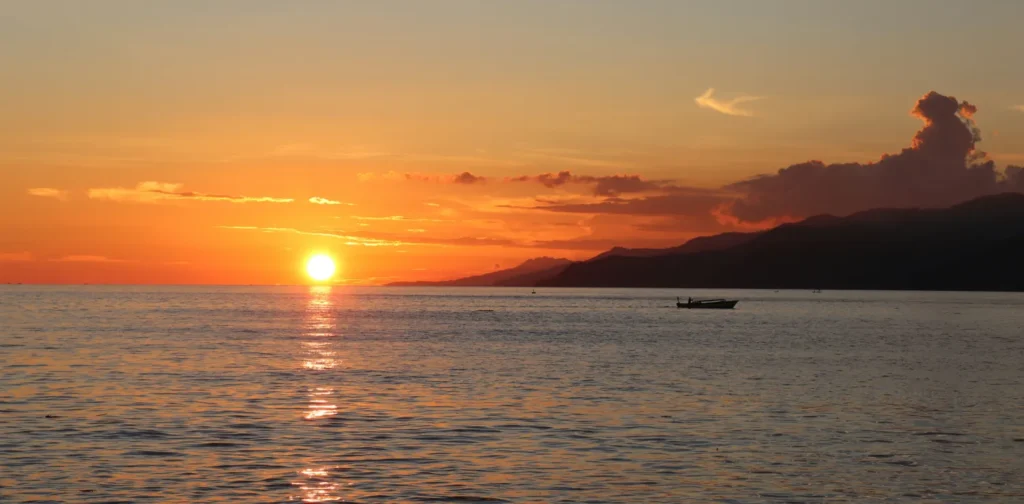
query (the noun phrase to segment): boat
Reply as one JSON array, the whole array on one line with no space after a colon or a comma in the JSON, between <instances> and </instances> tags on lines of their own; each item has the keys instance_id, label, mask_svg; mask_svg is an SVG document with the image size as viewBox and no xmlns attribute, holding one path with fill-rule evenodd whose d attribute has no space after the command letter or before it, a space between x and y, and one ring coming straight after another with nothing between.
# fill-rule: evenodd
<instances>
[{"instance_id":1,"label":"boat","mask_svg":"<svg viewBox=\"0 0 1024 504\"><path fill-rule=\"evenodd\" d=\"M677 296L677 308L700 309L731 309L735 307L739 300L713 299L705 299L701 300L690 298L684 303Z\"/></svg>"}]
</instances>

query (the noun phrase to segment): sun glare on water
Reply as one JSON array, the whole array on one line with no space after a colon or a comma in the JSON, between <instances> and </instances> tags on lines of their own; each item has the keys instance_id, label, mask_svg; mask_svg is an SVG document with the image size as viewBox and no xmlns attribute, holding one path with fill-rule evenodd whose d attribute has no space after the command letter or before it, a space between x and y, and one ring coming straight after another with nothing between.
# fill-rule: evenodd
<instances>
[{"instance_id":1,"label":"sun glare on water","mask_svg":"<svg viewBox=\"0 0 1024 504\"><path fill-rule=\"evenodd\" d=\"M334 274L336 270L336 266L332 258L326 255L319 254L312 257L306 262L306 269L307 273L313 280L320 281L325 281L331 278Z\"/></svg>"}]
</instances>

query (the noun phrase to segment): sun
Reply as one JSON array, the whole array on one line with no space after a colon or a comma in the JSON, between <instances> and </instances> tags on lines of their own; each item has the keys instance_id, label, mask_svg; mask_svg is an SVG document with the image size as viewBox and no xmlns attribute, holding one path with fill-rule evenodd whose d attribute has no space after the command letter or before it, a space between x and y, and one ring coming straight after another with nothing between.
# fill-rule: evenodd
<instances>
[{"instance_id":1,"label":"sun","mask_svg":"<svg viewBox=\"0 0 1024 504\"><path fill-rule=\"evenodd\" d=\"M336 268L334 261L331 257L322 254L318 254L311 257L306 264L306 269L307 273L313 280L320 281L325 281L329 279L334 275Z\"/></svg>"}]
</instances>

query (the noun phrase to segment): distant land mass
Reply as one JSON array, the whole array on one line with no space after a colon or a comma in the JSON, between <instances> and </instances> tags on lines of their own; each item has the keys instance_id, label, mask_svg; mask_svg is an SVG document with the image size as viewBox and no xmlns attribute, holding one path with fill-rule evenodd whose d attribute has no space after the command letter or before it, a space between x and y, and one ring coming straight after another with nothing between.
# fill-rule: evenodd
<instances>
[{"instance_id":1,"label":"distant land mass","mask_svg":"<svg viewBox=\"0 0 1024 504\"><path fill-rule=\"evenodd\" d=\"M454 280L436 281L398 282L387 284L389 286L482 286L534 286L541 280L553 277L559 273L566 267L574 263L570 260L562 258L542 257L529 260L513 268L500 270L489 273Z\"/></svg>"},{"instance_id":2,"label":"distant land mass","mask_svg":"<svg viewBox=\"0 0 1024 504\"><path fill-rule=\"evenodd\" d=\"M846 217L820 216L757 233L724 248L689 251L674 249L663 255L645 256L613 255L573 264L554 276L538 282L538 286L839 289L920 290L971 290L1024 291L1024 194L1010 193L979 198L945 209L879 209L856 213Z\"/></svg>"},{"instance_id":3,"label":"distant land mass","mask_svg":"<svg viewBox=\"0 0 1024 504\"><path fill-rule=\"evenodd\" d=\"M1008 193L983 197L943 209L874 209L842 217L822 215L755 233L728 233L692 239L681 246L663 249L632 249L617 247L582 262L572 262L565 259L541 258L530 260L514 268L452 281L399 283L390 285L480 286L736 288L801 289L956 290L1024 291L1024 194Z\"/></svg>"}]
</instances>

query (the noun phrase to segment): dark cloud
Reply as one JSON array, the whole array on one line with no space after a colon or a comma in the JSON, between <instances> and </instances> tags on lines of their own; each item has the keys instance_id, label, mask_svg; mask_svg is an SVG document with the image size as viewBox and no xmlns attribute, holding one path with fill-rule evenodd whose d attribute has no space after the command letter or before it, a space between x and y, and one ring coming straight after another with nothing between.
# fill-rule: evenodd
<instances>
[{"instance_id":1,"label":"dark cloud","mask_svg":"<svg viewBox=\"0 0 1024 504\"><path fill-rule=\"evenodd\" d=\"M438 183L472 184L481 183L486 182L486 177L475 175L467 171L461 173L448 175L442 174L435 174L412 172L398 173L400 172L389 172L379 176L384 179L397 180L403 180ZM360 181L372 180L378 176L370 173L359 174Z\"/></svg>"},{"instance_id":2,"label":"dark cloud","mask_svg":"<svg viewBox=\"0 0 1024 504\"><path fill-rule=\"evenodd\" d=\"M1012 167L1001 173L996 170L995 164L975 147L981 138L972 118L978 109L973 105L932 91L918 101L911 113L923 121L925 126L914 136L910 147L897 154L884 156L876 163L848 163L826 164L819 161L811 161L790 166L770 175L763 175L729 185L725 189L737 192L739 197L726 208L728 213L745 222L757 222L779 218L797 218L826 213L843 215L866 209L886 207L943 207L983 195L1009 191L1024 191L1020 168Z\"/></svg>"},{"instance_id":3,"label":"dark cloud","mask_svg":"<svg viewBox=\"0 0 1024 504\"><path fill-rule=\"evenodd\" d=\"M896 154L885 155L875 163L827 163L810 161L783 168L776 173L758 176L716 189L681 187L666 181L651 181L632 175L598 177L574 174L568 171L507 179L516 182L535 182L551 188L573 183L594 185L594 195L605 197L598 201L547 201L538 198L532 209L566 213L649 218L647 222L634 223L634 230L650 232L711 232L731 230L751 231L819 214L845 215L867 209L889 207L945 207L980 196L1002 192L1024 192L1024 167L1010 166L1001 172L976 146L982 138L973 120L978 107L931 91L921 98L910 112L925 124L914 136L909 147Z\"/></svg>"},{"instance_id":4,"label":"dark cloud","mask_svg":"<svg viewBox=\"0 0 1024 504\"><path fill-rule=\"evenodd\" d=\"M577 184L594 185L594 195L603 196L615 196L628 193L641 193L670 189L674 186L665 181L646 180L637 175L622 175L600 176L576 175L569 171L561 171L557 173L545 173L531 176L525 175L506 179L511 182L534 182L539 183L549 188L559 187L570 183Z\"/></svg>"},{"instance_id":5,"label":"dark cloud","mask_svg":"<svg viewBox=\"0 0 1024 504\"><path fill-rule=\"evenodd\" d=\"M462 184L471 184L484 182L486 180L485 177L473 175L473 174L467 171L454 176L453 175L452 181L453 183Z\"/></svg>"}]
</instances>

